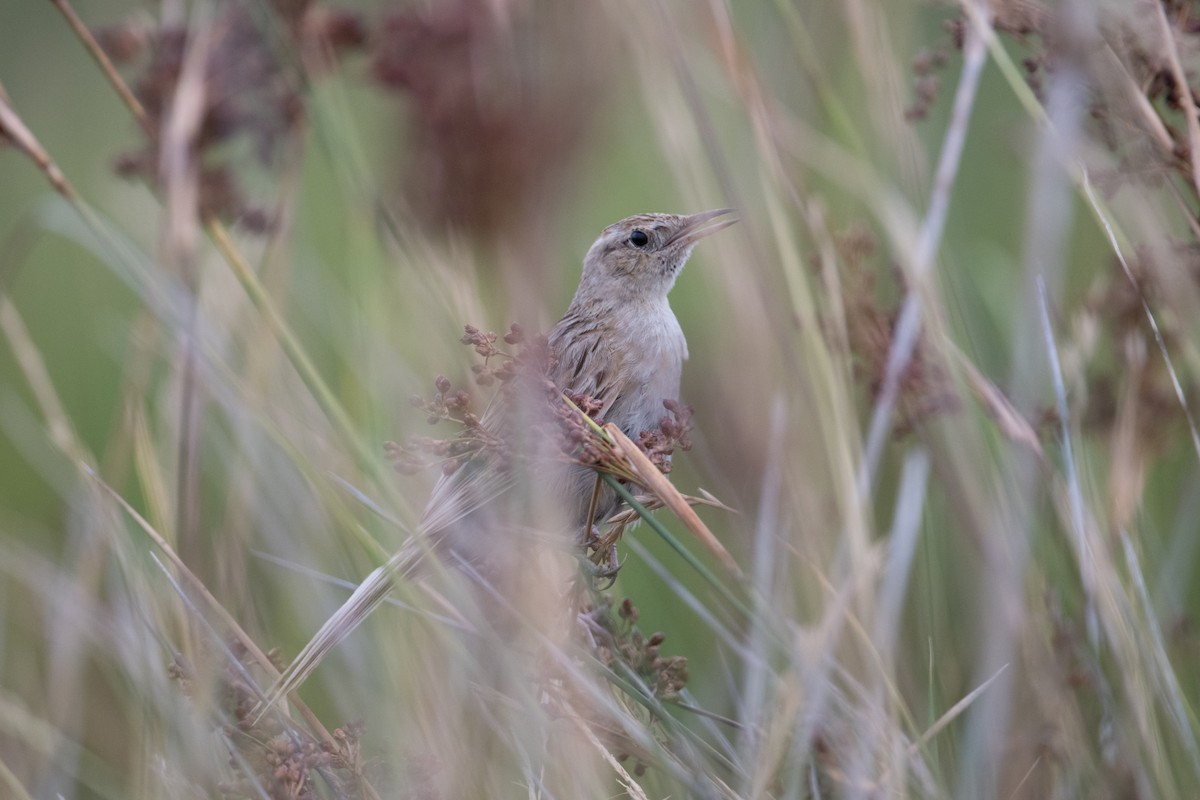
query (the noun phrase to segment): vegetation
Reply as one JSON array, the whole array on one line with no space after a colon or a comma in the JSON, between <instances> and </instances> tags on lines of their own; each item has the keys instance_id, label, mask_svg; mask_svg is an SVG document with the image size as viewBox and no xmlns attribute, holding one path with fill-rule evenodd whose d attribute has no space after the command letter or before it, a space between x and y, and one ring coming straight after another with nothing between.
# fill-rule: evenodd
<instances>
[{"instance_id":1,"label":"vegetation","mask_svg":"<svg viewBox=\"0 0 1200 800\"><path fill-rule=\"evenodd\" d=\"M1200 362L1200 5L1182 0L802 3L558 2L327 3L323 0L96 4L0 3L0 796L88 798L511 797L1191 798L1200 782L1197 379ZM567 305L584 251L604 225L639 211L689 212L734 206L742 221L699 247L671 297L690 345L683 396L660 437L615 443L587 420L584 396L546 434L634 501L618 523L586 542L530 524L542 544L510 553L520 579L501 583L452 569L398 577L392 595L322 659L289 699L265 708L263 693L365 576L409 545L434 480L491 444L475 413L513 374L509 347L536 341ZM669 491L653 469L674 448Z\"/></svg>"}]
</instances>

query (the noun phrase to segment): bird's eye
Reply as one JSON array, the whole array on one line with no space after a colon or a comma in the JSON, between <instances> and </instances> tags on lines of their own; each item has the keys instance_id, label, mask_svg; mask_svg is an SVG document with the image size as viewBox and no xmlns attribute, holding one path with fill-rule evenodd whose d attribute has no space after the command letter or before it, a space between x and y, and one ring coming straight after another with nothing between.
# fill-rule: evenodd
<instances>
[{"instance_id":1,"label":"bird's eye","mask_svg":"<svg viewBox=\"0 0 1200 800\"><path fill-rule=\"evenodd\" d=\"M628 240L630 244L640 248L646 246L649 241L648 235L643 231L639 229L635 229L630 235Z\"/></svg>"}]
</instances>

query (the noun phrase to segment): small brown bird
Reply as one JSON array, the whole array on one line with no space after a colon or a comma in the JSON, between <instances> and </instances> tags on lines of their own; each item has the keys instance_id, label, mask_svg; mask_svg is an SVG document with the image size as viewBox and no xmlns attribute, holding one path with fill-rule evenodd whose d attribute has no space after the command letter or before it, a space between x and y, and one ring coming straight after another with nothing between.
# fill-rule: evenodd
<instances>
[{"instance_id":1,"label":"small brown bird","mask_svg":"<svg viewBox=\"0 0 1200 800\"><path fill-rule=\"evenodd\" d=\"M561 389L589 396L601 405L596 415L619 426L630 438L657 427L665 414L664 400L678 400L683 362L688 354L685 337L668 301L668 295L697 241L735 223L729 208L688 215L646 214L629 217L606 228L586 254L580 284L566 313L547 335L549 347L556 357L549 378ZM438 480L420 526L425 543L408 543L383 566L372 573L304 648L269 693L264 708L302 683L326 652L348 635L387 595L396 577L409 575L432 546L474 565L496 558L502 528L511 517L503 508L515 482L510 470L498 470L483 457ZM583 465L559 463L550 466L537 482L540 493L556 506L558 522L571 525L573 535L588 524L596 473ZM596 507L595 521L602 522L618 509L621 500L607 486ZM513 410L493 402L482 417L485 429L498 422L513 424Z\"/></svg>"},{"instance_id":2,"label":"small brown bird","mask_svg":"<svg viewBox=\"0 0 1200 800\"><path fill-rule=\"evenodd\" d=\"M558 387L591 397L602 405L596 415L616 425L635 440L642 431L657 429L665 413L664 400L679 400L682 365L688 354L686 339L668 301L668 295L697 241L737 222L726 217L732 209L719 209L693 215L647 214L630 217L608 227L586 254L580 284L566 313L548 334L549 348L558 356L552 378ZM578 465L572 469L562 496L570 501L570 520L584 525L595 479L593 471ZM609 489L597 512L596 521L602 521L620 505Z\"/></svg>"}]
</instances>

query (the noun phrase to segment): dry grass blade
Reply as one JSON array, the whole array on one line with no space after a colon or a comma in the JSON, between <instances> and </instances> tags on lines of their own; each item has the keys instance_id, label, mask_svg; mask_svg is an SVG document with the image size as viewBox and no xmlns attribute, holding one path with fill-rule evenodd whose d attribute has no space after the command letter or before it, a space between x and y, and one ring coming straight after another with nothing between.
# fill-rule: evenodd
<instances>
[{"instance_id":1,"label":"dry grass blade","mask_svg":"<svg viewBox=\"0 0 1200 800\"><path fill-rule=\"evenodd\" d=\"M935 737L956 719L960 716L1008 669L1008 665L1004 665L985 681L962 698L943 714L914 742L909 747L908 752L909 758L914 757Z\"/></svg>"},{"instance_id":2,"label":"dry grass blade","mask_svg":"<svg viewBox=\"0 0 1200 800\"><path fill-rule=\"evenodd\" d=\"M2 84L0 84L0 136L5 137L30 158L43 172L54 189L69 200L74 199L76 195L57 165L45 150L12 107Z\"/></svg>"},{"instance_id":3,"label":"dry grass blade","mask_svg":"<svg viewBox=\"0 0 1200 800\"><path fill-rule=\"evenodd\" d=\"M1030 423L1013 405L998 386L990 380L960 351L954 348L951 352L958 366L962 370L971 389L1005 436L1030 448L1039 458L1043 458L1044 454L1036 432Z\"/></svg>"},{"instance_id":4,"label":"dry grass blade","mask_svg":"<svg viewBox=\"0 0 1200 800\"><path fill-rule=\"evenodd\" d=\"M265 713L276 702L302 685L329 653L352 632L382 603L392 589L396 580L408 576L427 555L427 548L411 540L385 564L368 575L345 602L321 627L269 690L256 713ZM637 481L652 493L658 503L676 513L688 528L721 562L733 574L740 577L741 573L731 556L691 508L692 503L728 508L712 498L692 498L681 494L628 437L615 426L609 425L604 430L615 444L614 455L625 462ZM627 511L610 520L617 527L638 517L637 511ZM438 518L434 528L443 529L452 521ZM453 504L440 504L446 507L459 507Z\"/></svg>"},{"instance_id":5,"label":"dry grass blade","mask_svg":"<svg viewBox=\"0 0 1200 800\"><path fill-rule=\"evenodd\" d=\"M909 368L916 353L921 330L927 326L923 320L923 294L934 270L937 254L941 246L952 195L983 70L987 62L985 42L992 30L984 20L978 29L973 26L967 29L964 45L964 63L955 95L951 121L944 138L938 161L928 210L921 223L908 266L908 279L911 284L900 308L887 354L883 384L871 416L858 479L859 495L865 499L870 496L878 463L892 423L892 413L900 393L901 378Z\"/></svg>"},{"instance_id":6,"label":"dry grass blade","mask_svg":"<svg viewBox=\"0 0 1200 800\"><path fill-rule=\"evenodd\" d=\"M631 798L635 800L648 800L648 796L635 780L599 739L582 717L576 714L569 717L577 728L594 748L600 756L614 771L621 785Z\"/></svg>"},{"instance_id":7,"label":"dry grass blade","mask_svg":"<svg viewBox=\"0 0 1200 800\"><path fill-rule=\"evenodd\" d=\"M1200 770L1199 681L1187 669L1196 651L1200 439L1191 402L1200 369L1200 27L1194 3L964 0L950 4L799 1L761 4L603 3L477 3L168 3L153 13L0 2L0 241L0 751L0 796L173 797L608 797L1192 797ZM543 331L556 318L598 225L640 211L690 211L734 204L742 223L696 249L670 295L691 356L679 369L698 422L655 396L637 421L610 412L667 373L602 397L571 382L590 373L602 389L616 372L583 368L614 339L607 328L576 362L551 345L529 424L485 426L485 402L520 373L497 364L532 343L515 328L467 365L451 331L467 320ZM558 520L556 469L580 485L578 514ZM296 658L276 673L246 633ZM737 508L668 480L673 464ZM617 292L602 321L648 310ZM401 613L362 624L391 592ZM463 429L437 439L424 424Z\"/></svg>"},{"instance_id":8,"label":"dry grass blade","mask_svg":"<svg viewBox=\"0 0 1200 800\"><path fill-rule=\"evenodd\" d=\"M67 21L72 30L84 45L114 89L140 125L145 126L147 121L145 110L119 74L108 56L99 45L92 33L84 23L67 0L51 0Z\"/></svg>"},{"instance_id":9,"label":"dry grass blade","mask_svg":"<svg viewBox=\"0 0 1200 800\"><path fill-rule=\"evenodd\" d=\"M730 573L740 578L743 572L729 553L694 511L688 501L620 429L610 423L602 428L615 444L616 455L626 460L641 485L648 490L678 517L692 534L713 554Z\"/></svg>"},{"instance_id":10,"label":"dry grass blade","mask_svg":"<svg viewBox=\"0 0 1200 800\"><path fill-rule=\"evenodd\" d=\"M1153 335L1158 350L1169 375L1174 396L1186 421L1195 454L1200 461L1200 432L1187 400L1182 382L1156 316L1146 296L1141 283L1130 266L1113 220L1096 195L1088 175L1084 171L1081 182L1082 190L1091 210L1104 229L1109 244L1120 265L1125 276L1137 297L1140 309Z\"/></svg>"},{"instance_id":11,"label":"dry grass blade","mask_svg":"<svg viewBox=\"0 0 1200 800\"><path fill-rule=\"evenodd\" d=\"M9 768L6 764L0 761L0 785L6 786L16 800L32 800L32 796L28 792L17 777Z\"/></svg>"},{"instance_id":12,"label":"dry grass blade","mask_svg":"<svg viewBox=\"0 0 1200 800\"><path fill-rule=\"evenodd\" d=\"M70 418L55 387L47 366L16 306L8 295L0 295L0 328L14 354L28 384L38 401L52 441L58 449L69 457L81 462L90 461L91 457L75 431Z\"/></svg>"},{"instance_id":13,"label":"dry grass blade","mask_svg":"<svg viewBox=\"0 0 1200 800\"><path fill-rule=\"evenodd\" d=\"M739 513L736 509L726 504L705 490L701 489L701 496L696 496L680 493L687 504L691 506L704 506L718 509L735 514ZM625 509L609 518L608 522L612 527L625 526L633 523L639 519L640 515L632 509ZM635 497L646 509L651 511L666 507L665 503L655 495L640 495Z\"/></svg>"},{"instance_id":14,"label":"dry grass blade","mask_svg":"<svg viewBox=\"0 0 1200 800\"><path fill-rule=\"evenodd\" d=\"M1200 192L1200 121L1197 117L1197 108L1191 91L1185 90L1178 93L1183 108L1188 134L1188 153L1187 158L1191 171L1193 185L1197 193ZM1167 11L1162 3L1154 3L1163 45L1176 85L1182 87L1190 87L1182 65L1173 27L1167 16Z\"/></svg>"},{"instance_id":15,"label":"dry grass blade","mask_svg":"<svg viewBox=\"0 0 1200 800\"><path fill-rule=\"evenodd\" d=\"M182 561L168 543L126 500L99 477L91 468L85 465L81 468L101 489L121 507L167 558L191 591L196 592L204 601L206 606L214 613L267 674L276 680L279 674L270 660L257 644L241 627L236 620L216 599L208 589ZM335 740L320 721L304 703L297 698L292 698L304 719L321 738L332 744Z\"/></svg>"}]
</instances>

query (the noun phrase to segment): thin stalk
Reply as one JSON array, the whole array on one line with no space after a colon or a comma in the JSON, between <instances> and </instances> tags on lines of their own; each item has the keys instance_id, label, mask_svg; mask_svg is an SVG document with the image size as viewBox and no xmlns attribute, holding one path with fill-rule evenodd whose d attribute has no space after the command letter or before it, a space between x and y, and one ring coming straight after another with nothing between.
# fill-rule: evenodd
<instances>
[{"instance_id":1,"label":"thin stalk","mask_svg":"<svg viewBox=\"0 0 1200 800\"><path fill-rule=\"evenodd\" d=\"M707 581L736 609L748 619L754 618L752 610L723 583L715 575L703 562L692 553L660 522L611 474L601 473L602 479L621 496L630 507L691 566Z\"/></svg>"}]
</instances>

